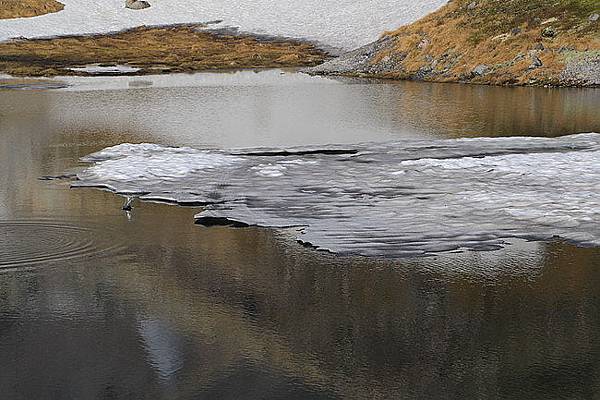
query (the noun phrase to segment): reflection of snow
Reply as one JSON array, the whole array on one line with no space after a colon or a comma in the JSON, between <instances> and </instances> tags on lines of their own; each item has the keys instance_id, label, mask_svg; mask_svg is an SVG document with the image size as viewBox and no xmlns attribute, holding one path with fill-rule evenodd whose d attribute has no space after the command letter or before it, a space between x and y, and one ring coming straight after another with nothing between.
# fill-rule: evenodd
<instances>
[{"instance_id":1,"label":"reflection of snow","mask_svg":"<svg viewBox=\"0 0 600 400\"><path fill-rule=\"evenodd\" d=\"M144 88L151 87L155 88L178 87L241 87L295 85L320 85L329 84L340 85L340 81L319 77L313 77L303 74L289 73L279 70L267 70L258 72L245 70L232 72L220 72L214 73L206 72L190 74L175 74L132 76L113 76L107 77L99 76L85 77L71 76L56 78L69 86L63 90L74 91L105 90L112 90Z\"/></svg>"},{"instance_id":2,"label":"reflection of snow","mask_svg":"<svg viewBox=\"0 0 600 400\"><path fill-rule=\"evenodd\" d=\"M179 0L151 0L151 8L143 10L124 9L124 0L104 0L100 1L78 0L61 0L65 5L64 10L56 13L30 18L0 21L0 40L18 37L37 37L84 33L104 33L144 25L208 22L214 20L223 20L222 26L235 26L244 31L311 39L333 47L349 48L364 44L377 38L383 31L395 28L402 24L416 19L432 11L443 4L445 0L374 0L370 1L342 0L334 1L312 0L237 0L196 0L183 2Z\"/></svg>"},{"instance_id":3,"label":"reflection of snow","mask_svg":"<svg viewBox=\"0 0 600 400\"><path fill-rule=\"evenodd\" d=\"M349 146L327 146L319 148L263 149L232 153L157 146L125 144L106 149L85 159L96 164L80 174L75 186L104 186L119 192L135 191L144 194L141 199L189 203L207 203L212 204L197 216L199 222L209 224L226 220L271 227L305 226L306 230L298 239L318 247L342 253L381 256L406 256L455 250L460 248L490 250L502 247L504 238L513 238L545 240L557 236L585 245L600 245L600 198L597 194L600 175L600 134L582 134L553 139L539 138L489 138L446 140L423 140Z\"/></svg>"},{"instance_id":4,"label":"reflection of snow","mask_svg":"<svg viewBox=\"0 0 600 400\"><path fill-rule=\"evenodd\" d=\"M5 200L0 197L0 218L6 217L9 214L8 207ZM0 192L0 196L3 196L4 194L1 190Z\"/></svg>"},{"instance_id":5,"label":"reflection of snow","mask_svg":"<svg viewBox=\"0 0 600 400\"><path fill-rule=\"evenodd\" d=\"M512 256L508 257L503 256L504 253L488 252L473 252L456 254L452 253L437 254L435 261L419 262L419 269L428 269L437 274L442 274L451 280L453 277L468 278L479 281L498 282L499 277L512 277L527 280L536 279L546 268L545 258L547 251L547 247L544 243L510 239L509 238L506 251Z\"/></svg>"},{"instance_id":6,"label":"reflection of snow","mask_svg":"<svg viewBox=\"0 0 600 400\"><path fill-rule=\"evenodd\" d=\"M139 331L144 341L146 350L147 351L152 365L156 370L162 379L167 379L179 370L183 365L183 352L180 338L173 331L168 325L158 320L148 319L139 321Z\"/></svg>"}]
</instances>

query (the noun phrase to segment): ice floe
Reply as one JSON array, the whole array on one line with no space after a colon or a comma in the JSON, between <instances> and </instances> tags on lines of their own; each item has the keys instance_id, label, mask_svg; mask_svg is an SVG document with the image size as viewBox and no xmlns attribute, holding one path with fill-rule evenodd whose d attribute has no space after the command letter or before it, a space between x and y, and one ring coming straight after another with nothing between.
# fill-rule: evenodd
<instances>
[{"instance_id":1,"label":"ice floe","mask_svg":"<svg viewBox=\"0 0 600 400\"><path fill-rule=\"evenodd\" d=\"M94 75L95 74L128 74L137 72L141 70L141 68L128 66L129 65L112 65L110 66L94 64L92 65L87 65L83 67L78 67L68 68L72 71L76 72L80 72Z\"/></svg>"},{"instance_id":2,"label":"ice floe","mask_svg":"<svg viewBox=\"0 0 600 400\"><path fill-rule=\"evenodd\" d=\"M508 238L543 240L559 237L583 245L600 245L600 134L589 133L555 138L485 138L438 140L407 140L393 143L278 149L256 149L232 151L210 151L145 144L122 144L88 156L83 160L94 164L78 175L74 187L103 187L122 194L136 193L143 199L206 206L196 217L198 223L206 225L227 224L272 227L298 227L298 239L303 243L336 253L389 257L415 256L459 249L488 250L500 248Z\"/></svg>"},{"instance_id":3,"label":"ice floe","mask_svg":"<svg viewBox=\"0 0 600 400\"><path fill-rule=\"evenodd\" d=\"M77 0L60 0L65 6L63 11L36 17L7 20L0 20L0 41L20 37L32 38L62 35L106 33L144 25L160 25L182 23L198 23L222 20L217 26L237 27L242 31L307 39L337 48L349 49L375 40L383 31L392 29L425 15L444 4L446 0L424 0L416 2L411 0L377 0L362 2L351 0L326 1L318 0L255 0L251 1L197 0L186 1L172 0L150 0L152 7L142 10L132 10L124 8L125 0L105 0L99 1Z\"/></svg>"}]
</instances>

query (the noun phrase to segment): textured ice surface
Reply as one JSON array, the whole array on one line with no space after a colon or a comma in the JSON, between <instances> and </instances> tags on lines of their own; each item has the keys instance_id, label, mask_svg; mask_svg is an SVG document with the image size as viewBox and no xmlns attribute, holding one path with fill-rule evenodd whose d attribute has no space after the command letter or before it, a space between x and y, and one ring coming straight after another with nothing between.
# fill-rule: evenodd
<instances>
[{"instance_id":1,"label":"textured ice surface","mask_svg":"<svg viewBox=\"0 0 600 400\"><path fill-rule=\"evenodd\" d=\"M374 256L411 256L458 249L490 250L501 247L505 238L518 238L544 240L557 236L582 245L600 245L600 135L591 133L554 139L540 138L490 138L404 141L392 143L282 149L258 149L226 152L164 147L151 144L122 144L91 155L83 160L94 164L78 175L79 179L72 185L80 187L104 187L123 194L138 193L142 199L167 201L183 204L208 204L196 217L198 222L207 225L219 224L254 225L269 227L299 227L298 239L304 243L338 253Z\"/></svg>"},{"instance_id":2,"label":"textured ice surface","mask_svg":"<svg viewBox=\"0 0 600 400\"><path fill-rule=\"evenodd\" d=\"M65 6L63 11L38 17L9 20L0 20L0 41L23 36L28 38L85 33L104 33L144 25L160 25L178 23L192 23L222 20L221 26L237 27L244 31L309 39L330 46L348 49L373 41L384 31L414 20L434 10L443 4L446 0L374 0L370 1L342 0L335 1L311 0L245 0L241 1L221 0L150 0L152 7L144 10L130 10L124 8L124 0L60 0Z\"/></svg>"}]
</instances>

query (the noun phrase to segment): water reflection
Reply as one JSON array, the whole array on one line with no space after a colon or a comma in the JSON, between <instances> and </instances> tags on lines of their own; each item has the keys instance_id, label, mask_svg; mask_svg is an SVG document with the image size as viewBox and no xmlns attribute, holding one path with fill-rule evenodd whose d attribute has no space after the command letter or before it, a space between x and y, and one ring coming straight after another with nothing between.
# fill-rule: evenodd
<instances>
[{"instance_id":1,"label":"water reflection","mask_svg":"<svg viewBox=\"0 0 600 400\"><path fill-rule=\"evenodd\" d=\"M448 135L453 137L476 136L556 136L568 133L593 132L600 130L600 120L597 110L597 105L600 101L600 90L535 88L511 88L453 84L439 84L423 85L418 82L400 82L385 85L381 95L374 98L377 109L387 110L396 125L406 124L417 130L422 129L434 135ZM389 98L393 98L393 105L390 110Z\"/></svg>"},{"instance_id":2,"label":"water reflection","mask_svg":"<svg viewBox=\"0 0 600 400\"><path fill-rule=\"evenodd\" d=\"M282 109L276 102L263 102L263 116L242 112L238 122L225 122L225 115L211 117L209 96L199 88L180 90L147 89L106 92L2 92L0 102L0 219L62 222L107 234L120 251L74 259L53 259L32 269L9 269L0 274L0 388L7 399L135 399L294 398L302 399L429 398L593 398L599 389L600 343L596 332L600 329L600 250L578 249L558 242L549 244L518 242L499 252L446 254L431 258L394 262L332 256L305 249L290 240L291 233L252 229L202 228L191 223L196 210L145 203L134 208L129 221L121 210L122 200L106 192L68 189L66 183L38 181L38 176L57 174L76 167L78 157L125 140L220 146L293 143L304 139L294 136L299 128L263 130L279 118L272 113ZM403 122L393 97L399 93L394 85L339 84L338 95L319 97L317 88L299 88L287 94L287 107L293 111L296 96L316 95L303 103L316 103L279 124L290 124L320 104L332 106L341 98L363 111L333 124L330 112L316 113L317 127L332 126L311 137L321 141L370 140L405 134L413 122L410 112ZM578 104L578 128L593 131L598 117L588 110L596 92L566 92L562 100L539 99L544 108L556 100L565 116L571 104ZM459 132L478 131L471 118L462 119L456 105L445 108ZM162 105L161 113L128 114L118 107L140 104ZM231 88L221 90L221 98L237 98L239 108L257 94ZM548 134L569 121L547 116ZM406 85L400 111L416 102L406 98L406 92L424 90ZM0 224L0 236L5 244L17 237ZM262 88L281 100L285 90ZM432 132L442 135L441 124L431 120ZM192 99L198 103L176 112L176 107ZM366 93L380 93L362 103L358 99ZM204 118L205 125L184 124L185 117L194 122ZM382 90L393 96L384 108ZM373 130L358 130L376 119ZM352 125L356 136L344 136ZM516 121L530 121L529 116L515 117ZM233 128L244 123L243 134ZM484 122L489 129L498 122Z\"/></svg>"},{"instance_id":3,"label":"water reflection","mask_svg":"<svg viewBox=\"0 0 600 400\"><path fill-rule=\"evenodd\" d=\"M3 279L2 320L6 330L0 338L2 357L28 376L34 363L48 364L48 353L59 370L41 371L24 392L34 394L49 387L51 379L70 381L58 393L81 389L87 384L97 384L94 399L107 385L124 394L143 378L152 382L147 393L163 393L163 398L213 398L226 390L244 398L283 397L298 390L323 398L475 397L540 398L560 393L582 399L597 375L598 282L596 269L600 256L596 250L576 250L560 244L538 245L537 254L520 262L538 273L529 275L507 269L491 277L468 273L474 267L484 269L485 258L494 258L493 263L515 264L520 257L508 251L489 253L483 258L471 254L450 256L467 274L445 271L446 258L390 263L325 256L290 245L285 236L257 230L203 229L188 224L188 210L149 205L137 210L135 225L115 217L106 222L122 230L115 240L131 239L127 257L73 263L65 262L30 276L17 274ZM22 387L22 375L3 370L3 387ZM81 356L95 365L95 372L71 370L68 365L80 363ZM247 386L261 385L254 396L247 394ZM36 353L48 340L54 343L45 352ZM69 339L57 341L57 332ZM91 337L102 345L89 345Z\"/></svg>"},{"instance_id":4,"label":"water reflection","mask_svg":"<svg viewBox=\"0 0 600 400\"><path fill-rule=\"evenodd\" d=\"M508 88L447 84L431 84L412 82L371 82L313 78L288 72L270 71L257 73L208 74L144 77L145 82L154 82L151 88L126 88L141 78L127 77L88 79L70 78L71 91L54 91L27 93L20 91L4 91L0 97L0 120L28 106L32 111L49 107L45 124L67 134L93 133L102 132L136 133L123 137L133 141L151 141L163 144L220 147L282 146L312 144L348 143L388 140L410 137L507 136L511 135L552 136L583 132L600 131L600 117L596 110L600 99L600 90L524 88Z\"/></svg>"}]
</instances>

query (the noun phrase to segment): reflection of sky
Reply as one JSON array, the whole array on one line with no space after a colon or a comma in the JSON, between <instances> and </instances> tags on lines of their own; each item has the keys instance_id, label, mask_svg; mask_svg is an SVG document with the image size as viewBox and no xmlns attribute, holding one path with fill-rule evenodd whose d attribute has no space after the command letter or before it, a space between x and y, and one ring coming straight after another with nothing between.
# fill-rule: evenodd
<instances>
[{"instance_id":1,"label":"reflection of sky","mask_svg":"<svg viewBox=\"0 0 600 400\"><path fill-rule=\"evenodd\" d=\"M15 131L14 138L24 144L0 146L0 153L6 152L6 158L13 157L12 151L24 152L29 128L38 136L48 135L50 127L56 132L89 134L93 137L77 139L88 144L102 139L110 144L145 142L182 146L222 148L368 142L416 138L476 136L551 136L577 132L600 131L600 115L597 111L600 92L592 90L577 90L551 91L541 88L507 88L403 82L367 83L363 80L337 80L276 71L234 73L208 73L126 77L56 78L70 85L66 90L33 91L4 91L0 100L0 115L3 133ZM64 136L67 147L73 138Z\"/></svg>"},{"instance_id":2,"label":"reflection of sky","mask_svg":"<svg viewBox=\"0 0 600 400\"><path fill-rule=\"evenodd\" d=\"M183 366L183 351L180 337L164 322L155 319L144 319L139 322L139 333L143 339L150 363L158 373L160 378L165 380L170 378L174 374Z\"/></svg>"},{"instance_id":3,"label":"reflection of sky","mask_svg":"<svg viewBox=\"0 0 600 400\"><path fill-rule=\"evenodd\" d=\"M3 192L0 192L0 218L4 218L4 217L8 216L8 207L6 203L6 199L4 199L4 195L5 196Z\"/></svg>"}]
</instances>

